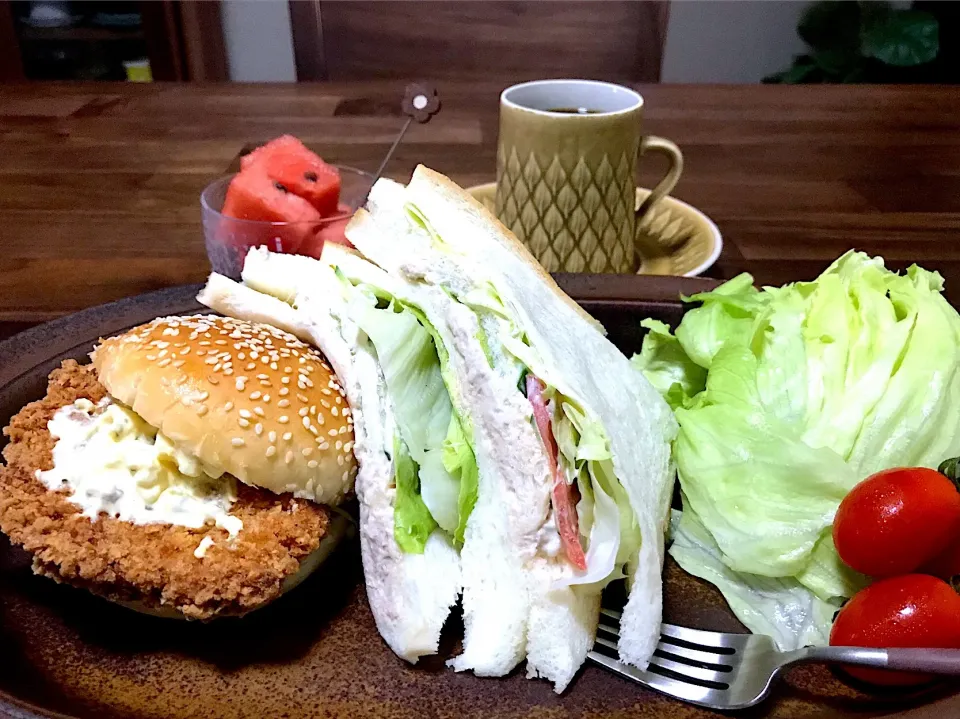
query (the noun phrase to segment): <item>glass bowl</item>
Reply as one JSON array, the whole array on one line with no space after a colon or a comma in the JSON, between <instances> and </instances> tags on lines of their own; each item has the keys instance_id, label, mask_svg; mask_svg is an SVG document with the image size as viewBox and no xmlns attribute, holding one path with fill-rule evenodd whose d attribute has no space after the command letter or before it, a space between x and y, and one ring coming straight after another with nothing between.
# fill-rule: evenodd
<instances>
[{"instance_id":1,"label":"glass bowl","mask_svg":"<svg viewBox=\"0 0 960 719\"><path fill-rule=\"evenodd\" d=\"M342 235L342 230L368 194L374 179L369 173L347 166L333 165L340 172L341 184L340 205L346 209L343 213L324 219L319 222L303 223L271 222L239 219L223 215L221 211L224 203L228 186L235 175L224 176L214 181L203 190L200 203L206 251L213 271L238 280L249 248L263 246L274 252L286 252L291 244L288 239L285 249L285 238L302 237L309 233L316 238L299 252L318 257L324 241L323 235Z\"/></svg>"}]
</instances>

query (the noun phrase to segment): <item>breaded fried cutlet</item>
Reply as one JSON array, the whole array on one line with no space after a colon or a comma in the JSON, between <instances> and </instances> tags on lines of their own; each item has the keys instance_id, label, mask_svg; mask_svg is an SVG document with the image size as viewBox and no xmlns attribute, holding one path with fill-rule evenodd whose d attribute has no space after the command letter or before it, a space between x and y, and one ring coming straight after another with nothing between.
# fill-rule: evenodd
<instances>
[{"instance_id":1,"label":"breaded fried cutlet","mask_svg":"<svg viewBox=\"0 0 960 719\"><path fill-rule=\"evenodd\" d=\"M50 470L55 441L47 425L58 409L84 398L96 403L108 395L92 367L68 360L50 374L46 397L24 407L3 431L10 441L2 452L7 464L0 468L0 529L33 556L34 572L85 589L114 601L135 603L151 609L173 609L190 619L209 619L219 615L242 614L267 603L281 594L283 582L299 573L301 562L315 551L330 527L331 512L320 504L238 483L238 496L229 513L243 521L243 530L230 541L226 530L208 525L199 529L167 524L132 524L103 514L93 522L69 499L69 491L51 491L36 477L38 470ZM205 536L213 541L202 557L194 555Z\"/></svg>"}]
</instances>

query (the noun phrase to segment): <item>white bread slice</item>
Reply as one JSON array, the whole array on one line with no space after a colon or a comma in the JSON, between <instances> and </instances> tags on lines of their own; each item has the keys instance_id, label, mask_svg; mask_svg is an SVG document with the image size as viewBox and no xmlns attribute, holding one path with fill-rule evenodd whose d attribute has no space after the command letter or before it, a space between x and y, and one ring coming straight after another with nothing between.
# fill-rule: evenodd
<instances>
[{"instance_id":1,"label":"white bread slice","mask_svg":"<svg viewBox=\"0 0 960 719\"><path fill-rule=\"evenodd\" d=\"M536 551L537 533L547 515L549 496L544 490L549 471L538 437L533 430L530 405L489 364L477 336L480 328L474 313L448 296L439 287L412 282L397 275L388 275L378 268L376 278L368 263L334 245L328 245L321 260L338 266L350 279L365 277L403 301L417 305L435 328L448 351L454 386L448 387L454 407L470 424L479 471L478 499L468 521L461 556L465 632L463 653L450 662L457 671L469 669L482 676L502 676L514 668L524 658L529 607L525 561ZM351 225L352 241L360 248L415 244L412 238L403 236L410 229L401 205L375 218L360 210Z\"/></svg>"},{"instance_id":2,"label":"white bread slice","mask_svg":"<svg viewBox=\"0 0 960 719\"><path fill-rule=\"evenodd\" d=\"M645 669L658 640L662 609L662 568L669 502L673 485L669 446L678 429L669 408L650 384L630 367L628 359L598 332L597 323L562 292L537 263L523 245L477 201L440 174L419 166L406 189L406 199L416 206L451 250L446 254L461 266L461 277L494 279L502 300L520 322L530 342L559 376L543 378L600 420L608 433L616 474L624 486L638 520L643 539L636 561L631 563L631 594L623 613L619 648L621 659ZM536 671L552 662L551 656L537 647L557 647L556 630L547 622L531 622L531 630L541 625L551 629L551 636L531 638L527 656ZM420 268L411 267L411 260L403 260L409 274L436 275L427 257Z\"/></svg>"},{"instance_id":3,"label":"white bread slice","mask_svg":"<svg viewBox=\"0 0 960 719\"><path fill-rule=\"evenodd\" d=\"M517 585L504 587L511 597L524 597L526 633L516 654L528 657L528 675L549 678L560 693L578 671L595 639L600 593L595 587L553 588L555 581L574 572L567 563L537 552L537 538L549 515L551 482L546 456L532 420L530 403L515 388L516 377L488 367L475 332L470 331L454 342L452 349L469 359L468 364L476 369L472 382L481 382L481 390L493 393L493 401L503 409L497 412L482 412L483 400L478 398L471 406L482 433L505 438L496 443L488 464L497 467L498 483L481 486L482 509L472 517L462 555L465 585L464 598L466 632L463 654L452 661L453 668L486 672L478 657L491 654L490 642L503 634L503 600L487 588L483 572L491 573L489 552L494 531L507 534L511 546L505 560L523 563ZM463 294L475 285L476 278L455 259L438 250L428 232L411 223L404 208L408 200L404 186L383 180L375 186L368 203L371 212L359 211L347 231L352 242L368 257L398 276L432 289L449 312L467 312L477 321L473 312L441 291L441 287ZM484 327L489 339L500 330ZM527 470L524 457L533 462L534 472Z\"/></svg>"},{"instance_id":4,"label":"white bread slice","mask_svg":"<svg viewBox=\"0 0 960 719\"><path fill-rule=\"evenodd\" d=\"M356 486L361 516L361 550L364 566L378 568L366 576L366 592L380 633L395 653L414 664L420 656L437 653L441 630L459 594L461 584L458 553L440 531L431 536L422 555L401 553L393 537L393 473L391 460L393 419L376 359L357 339L355 327L335 312L344 310L342 299L336 294L337 281L328 267L316 261L271 254L259 249L249 253L244 272L244 280L294 304L295 308L281 300L213 274L197 299L216 311L236 317L271 322L318 346L330 361L344 386L354 417L355 453L360 465Z\"/></svg>"}]
</instances>

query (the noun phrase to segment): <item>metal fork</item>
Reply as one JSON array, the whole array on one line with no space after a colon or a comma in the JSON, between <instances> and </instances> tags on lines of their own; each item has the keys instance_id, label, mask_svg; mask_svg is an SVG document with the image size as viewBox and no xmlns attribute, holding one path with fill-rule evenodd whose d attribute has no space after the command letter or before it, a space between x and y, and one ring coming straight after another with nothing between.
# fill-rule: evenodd
<instances>
[{"instance_id":1,"label":"metal fork","mask_svg":"<svg viewBox=\"0 0 960 719\"><path fill-rule=\"evenodd\" d=\"M774 680L788 665L801 662L838 662L874 667L960 676L960 649L882 649L851 647L825 647L805 648L789 652L778 652L769 636L712 632L662 624L660 640L646 672L626 665L598 649L616 650L621 613L603 608L595 649L587 654L589 659L628 679L678 699L711 709L728 710L747 708L761 702L769 693Z\"/></svg>"}]
</instances>

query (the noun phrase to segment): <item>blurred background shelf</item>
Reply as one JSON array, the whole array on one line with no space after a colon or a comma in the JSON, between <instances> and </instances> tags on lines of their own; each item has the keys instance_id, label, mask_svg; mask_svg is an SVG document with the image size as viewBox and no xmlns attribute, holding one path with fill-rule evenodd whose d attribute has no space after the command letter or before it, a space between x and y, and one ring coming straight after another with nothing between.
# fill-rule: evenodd
<instances>
[{"instance_id":1,"label":"blurred background shelf","mask_svg":"<svg viewBox=\"0 0 960 719\"><path fill-rule=\"evenodd\" d=\"M145 35L141 28L120 28L89 26L82 25L63 27L33 27L25 25L18 30L21 41L124 41L144 39Z\"/></svg>"},{"instance_id":2,"label":"blurred background shelf","mask_svg":"<svg viewBox=\"0 0 960 719\"><path fill-rule=\"evenodd\" d=\"M225 81L229 78L221 22L221 3L215 0L181 3L173 0L113 1L0 0L0 81L122 80L128 77L125 66L133 63L140 70L134 75L140 81L151 78L158 81Z\"/></svg>"}]
</instances>

